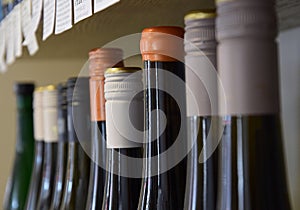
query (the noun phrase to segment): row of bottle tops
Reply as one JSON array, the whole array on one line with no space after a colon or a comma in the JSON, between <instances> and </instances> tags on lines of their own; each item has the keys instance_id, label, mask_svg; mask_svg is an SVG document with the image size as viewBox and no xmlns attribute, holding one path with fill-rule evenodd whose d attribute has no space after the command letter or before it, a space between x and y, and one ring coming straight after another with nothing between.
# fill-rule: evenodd
<instances>
[{"instance_id":1,"label":"row of bottle tops","mask_svg":"<svg viewBox=\"0 0 300 210\"><path fill-rule=\"evenodd\" d=\"M88 118L93 121L106 121L107 117L105 107L106 100L120 99L132 99L134 95L143 90L142 75L138 73L142 69L135 67L124 67L123 59L124 55L123 50L118 48L96 48L89 52L89 77L77 77L69 78L67 82L56 85L51 85L34 88L34 84L17 84L16 92L20 94L33 94L34 122L34 136L37 141L43 140L47 142L54 142L60 140L66 140L65 132L75 133L75 131L69 132L75 127L77 135L70 135L74 141L79 135L84 139L89 139L86 134L78 135L81 127L85 127L82 120L77 120L73 118ZM143 56L143 60L169 62L178 61L183 62L184 52L184 36L185 32L183 28L175 26L159 26L148 28L143 30L140 42L140 49ZM199 20L210 21L210 30L214 30L214 26L215 10L202 10L191 13L186 16L187 28L195 20ZM190 33L186 33L186 40L192 40L194 35ZM135 101L141 101L141 98L136 96ZM213 33L210 33L210 39L214 39ZM122 107L114 106L114 109L122 109ZM68 106L72 108L68 115ZM133 75L128 79L129 74ZM187 32L192 30L187 29ZM66 116L69 119L65 120Z\"/></svg>"},{"instance_id":2,"label":"row of bottle tops","mask_svg":"<svg viewBox=\"0 0 300 210\"><path fill-rule=\"evenodd\" d=\"M142 110L143 104L143 94L138 94L143 88L141 68L135 67L117 67L107 69L105 75L105 81L100 80L101 84L94 89L93 80L89 77L73 77L68 79L67 82L56 85L51 85L34 88L34 84L30 83L18 83L15 87L15 91L17 95L25 95L33 96L33 102L34 134L35 140L48 142L65 141L75 141L83 139L90 139L90 127L88 126L90 121L104 121L107 117L109 122L113 121L110 117L105 116L105 103L109 103L110 109L119 110L124 110L124 106L134 103L135 108ZM91 115L99 115L98 112L104 113L101 120L94 120L98 118ZM97 103L91 106L90 100ZM114 101L123 102L115 104ZM29 105L27 108L32 109ZM141 111L141 116L144 114Z\"/></svg>"},{"instance_id":3,"label":"row of bottle tops","mask_svg":"<svg viewBox=\"0 0 300 210\"><path fill-rule=\"evenodd\" d=\"M34 94L35 121L41 123L37 123L36 127L43 124L42 121L48 123L50 127L57 123L57 119L54 119L53 109L57 107L60 108L70 104L77 106L78 104L83 105L87 105L85 109L92 108L91 118L95 121L102 121L106 119L105 108L105 96L109 97L109 94L104 93L104 80L106 79L104 73L107 69L111 69L110 73L115 73L113 67L118 71L128 71L128 69L124 70L123 55L122 49L112 48L98 48L89 51L89 70L90 78L70 78L66 84L61 84L56 87L52 85L45 87L37 88ZM188 66L196 66L200 70L205 69L205 65L201 66L202 59L199 58L203 55L208 57L215 68L216 60L216 51L215 22L216 14L214 10L202 10L188 14L185 18L186 28L171 26L160 26L149 28L143 30L140 42L140 50L144 61L164 62L175 61L180 61L184 62L184 55L185 55ZM40 135L44 135L44 141L53 141L57 140L57 135L55 135L55 129L44 129L45 132L38 132L35 138L40 139ZM230 78L224 81L224 89L230 90L233 85L230 82ZM225 32L221 34L222 30L218 30L219 38L229 38ZM224 5L224 12L220 6L218 12L228 13L227 9ZM193 81L188 73L185 82ZM116 92L121 92L115 86L109 85ZM209 100L205 100L207 102L203 107L210 107ZM197 93L206 92L205 87L203 90L197 89ZM80 100L85 101L91 101L90 105L87 103L80 103ZM54 131L46 136L46 130ZM258 23L264 23L263 19L258 19ZM234 105L239 104L234 101L228 101ZM30 87L21 89L25 91L30 89ZM239 53L246 57L247 53ZM246 94L254 97L256 94ZM219 63L227 61L221 59ZM244 6L249 6L247 1ZM193 85L199 87L204 85ZM237 64L234 68L239 68ZM226 95L231 95L229 91ZM228 27L225 23L224 28ZM243 5L245 3L236 3ZM232 113L237 112L234 109ZM221 48L226 51L225 47ZM198 54L199 48L201 52ZM65 91L65 94L60 93ZM257 5L261 6L259 2ZM187 101L189 101L188 94ZM46 127L44 125L39 127Z\"/></svg>"}]
</instances>

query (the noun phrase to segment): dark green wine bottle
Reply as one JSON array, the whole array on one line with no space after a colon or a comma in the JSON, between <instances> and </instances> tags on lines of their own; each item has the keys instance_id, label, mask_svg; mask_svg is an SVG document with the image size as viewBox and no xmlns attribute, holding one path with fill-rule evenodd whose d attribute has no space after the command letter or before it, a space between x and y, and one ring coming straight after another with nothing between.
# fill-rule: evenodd
<instances>
[{"instance_id":1,"label":"dark green wine bottle","mask_svg":"<svg viewBox=\"0 0 300 210\"><path fill-rule=\"evenodd\" d=\"M105 109L104 86L104 73L106 69L114 66L116 67L123 66L123 53L121 49L111 48L102 48L98 49L94 49L89 52L89 58L90 90L91 112L91 130L92 134L91 138L92 140L91 147L92 157L90 175L89 183L89 187L86 210L97 210L101 208L102 204L105 181L106 169L105 171L106 163L106 136Z\"/></svg>"},{"instance_id":2,"label":"dark green wine bottle","mask_svg":"<svg viewBox=\"0 0 300 210\"><path fill-rule=\"evenodd\" d=\"M38 197L40 193L40 188L42 177L42 172L44 149L43 118L43 110L42 106L43 94L43 87L38 87L34 92L33 107L34 105L34 128L35 148L34 165L31 177L30 186L25 207L26 210L36 209Z\"/></svg>"},{"instance_id":3,"label":"dark green wine bottle","mask_svg":"<svg viewBox=\"0 0 300 210\"><path fill-rule=\"evenodd\" d=\"M43 210L49 210L51 203L52 196L53 192L53 186L55 179L55 174L57 151L58 136L57 127L57 91L55 86L51 85L44 88L43 95L43 114L44 136L45 141L44 146L44 153L41 184L40 187L40 191L36 209Z\"/></svg>"},{"instance_id":4,"label":"dark green wine bottle","mask_svg":"<svg viewBox=\"0 0 300 210\"><path fill-rule=\"evenodd\" d=\"M141 185L142 167L142 163L139 165L129 159L134 158L142 161L142 149L143 135L136 135L137 132L134 132L133 127L139 130L143 130L143 89L141 69L132 67L122 67L118 68L109 68L105 73L105 84L106 114L107 136L107 172L102 210L126 210L137 209Z\"/></svg>"},{"instance_id":5,"label":"dark green wine bottle","mask_svg":"<svg viewBox=\"0 0 300 210\"><path fill-rule=\"evenodd\" d=\"M224 94L220 94L220 112L223 116L223 123L225 127L219 153L220 157L219 185L217 209L224 210L274 210L291 210L286 180L282 138L279 113L280 109L278 75L277 44L275 40L277 35L277 27L275 7L275 1L258 1L246 0L244 1L222 1L218 2L217 37L219 42L218 51L218 69Z\"/></svg>"},{"instance_id":6,"label":"dark green wine bottle","mask_svg":"<svg viewBox=\"0 0 300 210\"><path fill-rule=\"evenodd\" d=\"M90 164L90 159L86 152L90 153L88 146L89 146L91 137L90 121L89 82L89 78L81 77L83 78L70 78L67 83L67 100L68 108L67 106L68 122L68 137L69 139L68 152L67 169L63 197L60 209L63 210L81 210L85 209L87 200L89 180Z\"/></svg>"},{"instance_id":7,"label":"dark green wine bottle","mask_svg":"<svg viewBox=\"0 0 300 210\"><path fill-rule=\"evenodd\" d=\"M34 151L34 145L33 122L33 111L32 104L33 98L34 84L28 83L17 83L14 88L16 96L17 104L17 132L16 151L14 163L11 175L7 183L4 201L4 210L23 210L26 200L28 192L33 165Z\"/></svg>"},{"instance_id":8,"label":"dark green wine bottle","mask_svg":"<svg viewBox=\"0 0 300 210\"><path fill-rule=\"evenodd\" d=\"M67 167L68 144L67 125L67 95L66 91L67 87L65 83L62 83L57 86L58 96L57 106L58 118L58 141L57 156L55 174L55 180L53 186L53 192L50 210L59 210L62 200L63 191L65 184L65 178Z\"/></svg>"},{"instance_id":9,"label":"dark green wine bottle","mask_svg":"<svg viewBox=\"0 0 300 210\"><path fill-rule=\"evenodd\" d=\"M215 71L216 61L216 48L217 44L215 38L215 19L216 15L215 10L208 9L191 12L185 16L185 48L186 54L185 58L186 70L186 83L191 92L187 94L187 130L188 142L191 142L191 150L188 155L187 170L187 178L185 200L185 204L184 209L195 210L216 210L217 186L217 181L218 155L213 146L217 146L218 138L213 127L218 121L217 113L218 109L217 102L218 96L217 92L218 88L217 83L217 72ZM196 108L193 106L193 99L197 99L194 101ZM201 152L205 159L201 160Z\"/></svg>"},{"instance_id":10,"label":"dark green wine bottle","mask_svg":"<svg viewBox=\"0 0 300 210\"><path fill-rule=\"evenodd\" d=\"M145 135L144 158L145 160L143 172L144 176L142 183L140 198L138 209L143 210L157 209L158 210L183 210L186 178L186 122L185 77L185 68L183 62L183 42L184 30L179 27L166 26L168 27L156 27L144 29L140 43L142 56L144 61L144 73L146 93L145 94ZM161 119L162 115L162 111L166 117L165 124Z\"/></svg>"}]
</instances>

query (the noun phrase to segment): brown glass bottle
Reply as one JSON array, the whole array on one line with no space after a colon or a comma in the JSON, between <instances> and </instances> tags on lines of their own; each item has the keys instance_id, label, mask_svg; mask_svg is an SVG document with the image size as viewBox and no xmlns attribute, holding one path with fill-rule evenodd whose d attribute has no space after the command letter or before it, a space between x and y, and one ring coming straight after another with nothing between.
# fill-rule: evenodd
<instances>
[{"instance_id":1,"label":"brown glass bottle","mask_svg":"<svg viewBox=\"0 0 300 210\"><path fill-rule=\"evenodd\" d=\"M145 135L144 156L145 160L143 172L144 177L142 183L140 198L138 209L143 210L157 209L160 210L170 210L183 209L186 174L186 158L184 158L186 151L185 147L186 133L185 86L180 86L180 81L185 81L185 68L183 62L183 39L184 31L181 27L164 26L149 28L143 30L140 45L144 63L145 93ZM162 154L175 144L177 138L177 142L183 143L180 147L164 156ZM164 129L163 124L160 119L161 115L160 112L152 112L159 110L163 112L166 118L166 124ZM171 95L164 89L167 87L176 92L176 96ZM182 157L178 164L170 164L178 157ZM175 75L179 80L174 81L170 75ZM165 171L162 172L164 166Z\"/></svg>"}]
</instances>

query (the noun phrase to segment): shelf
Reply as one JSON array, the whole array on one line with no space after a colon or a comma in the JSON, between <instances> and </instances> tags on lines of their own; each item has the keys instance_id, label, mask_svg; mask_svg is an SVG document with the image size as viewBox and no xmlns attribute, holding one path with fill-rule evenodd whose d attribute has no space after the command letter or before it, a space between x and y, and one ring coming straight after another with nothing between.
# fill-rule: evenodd
<instances>
[{"instance_id":1,"label":"shelf","mask_svg":"<svg viewBox=\"0 0 300 210\"><path fill-rule=\"evenodd\" d=\"M96 47L99 47L117 38L134 33L139 33L146 27L158 25L174 25L183 26L183 18L186 13L192 10L214 6L213 1L207 0L131 0L121 0L121 1L105 10L95 14L91 17L82 21L75 25L70 30L59 35L53 35L43 43L41 40L42 24L39 28L37 35L39 39L40 49L31 59L43 59L86 58L89 50ZM30 55L25 55L20 59L28 58ZM27 53L27 49L24 48L23 54Z\"/></svg>"},{"instance_id":2,"label":"shelf","mask_svg":"<svg viewBox=\"0 0 300 210\"><path fill-rule=\"evenodd\" d=\"M40 45L40 49L35 56L29 59L52 59L75 58L86 58L89 50L96 47L99 47L111 41L123 36L141 32L143 28L158 25L174 25L183 26L183 18L186 13L192 10L210 7L214 7L214 0L149 0L121 0L121 1L105 10L95 14L91 17L82 21L75 25L70 30L59 35L52 35L49 39L44 42L41 41L42 25L39 28L37 35ZM300 25L300 0L278 0L278 11L280 26L280 30L284 30L295 27ZM27 53L27 51L24 47L22 59L31 57Z\"/></svg>"}]
</instances>

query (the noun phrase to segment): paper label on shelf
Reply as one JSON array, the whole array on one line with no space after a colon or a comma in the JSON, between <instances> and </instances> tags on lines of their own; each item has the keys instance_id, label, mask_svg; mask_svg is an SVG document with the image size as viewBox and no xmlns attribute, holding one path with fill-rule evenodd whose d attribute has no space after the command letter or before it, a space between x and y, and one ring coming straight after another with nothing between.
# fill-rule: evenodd
<instances>
[{"instance_id":1,"label":"paper label on shelf","mask_svg":"<svg viewBox=\"0 0 300 210\"><path fill-rule=\"evenodd\" d=\"M14 17L13 12L12 12L8 14L4 20L4 26L6 41L6 63L8 64L12 64L15 60L14 40L13 31L14 33Z\"/></svg>"},{"instance_id":2,"label":"paper label on shelf","mask_svg":"<svg viewBox=\"0 0 300 210\"><path fill-rule=\"evenodd\" d=\"M15 55L16 57L20 57L22 54L22 36L21 19L21 5L19 4L15 6L13 11L14 13L14 20L15 18L14 25L14 33L15 49Z\"/></svg>"},{"instance_id":3,"label":"paper label on shelf","mask_svg":"<svg viewBox=\"0 0 300 210\"><path fill-rule=\"evenodd\" d=\"M22 32L24 36L25 37L29 31L31 18L30 11L31 13L30 7L31 9L30 5L30 1L28 0L24 0L20 3L21 9L21 17L22 21L21 22ZM23 44L25 45L25 41Z\"/></svg>"},{"instance_id":4,"label":"paper label on shelf","mask_svg":"<svg viewBox=\"0 0 300 210\"><path fill-rule=\"evenodd\" d=\"M55 15L55 0L44 0L43 11L43 41L44 41L52 34L53 34L54 25Z\"/></svg>"},{"instance_id":5,"label":"paper label on shelf","mask_svg":"<svg viewBox=\"0 0 300 210\"><path fill-rule=\"evenodd\" d=\"M101 11L120 1L121 0L94 0L94 13Z\"/></svg>"},{"instance_id":6,"label":"paper label on shelf","mask_svg":"<svg viewBox=\"0 0 300 210\"><path fill-rule=\"evenodd\" d=\"M31 14L30 16L31 10L30 1L28 0L23 0L21 3L21 20L22 18L21 24L22 28L22 32L25 38L27 37L30 32L31 22ZM31 55L35 54L38 50L38 45L35 34L32 34L30 38L28 36L28 40L23 42L23 45L26 45L28 49L30 55Z\"/></svg>"},{"instance_id":7,"label":"paper label on shelf","mask_svg":"<svg viewBox=\"0 0 300 210\"><path fill-rule=\"evenodd\" d=\"M42 6L43 1L39 0L33 0L31 1L30 0L27 6L29 7L29 27L25 32L24 34L25 40L23 44L24 45L30 45L28 48L30 55L32 55L36 52L38 48L36 38L35 33L38 28L40 22L42 10ZM30 9L30 8L32 8L32 12ZM25 0L23 0L24 3ZM30 5L31 2L31 6Z\"/></svg>"},{"instance_id":8,"label":"paper label on shelf","mask_svg":"<svg viewBox=\"0 0 300 210\"><path fill-rule=\"evenodd\" d=\"M58 34L63 32L71 28L72 28L72 1L70 0L57 0L56 5L56 15L55 30L55 34Z\"/></svg>"},{"instance_id":9,"label":"paper label on shelf","mask_svg":"<svg viewBox=\"0 0 300 210\"><path fill-rule=\"evenodd\" d=\"M31 32L35 33L38 28L41 18L43 5L43 1L41 0L31 0L31 5L32 3L31 8L32 8L31 15Z\"/></svg>"},{"instance_id":10,"label":"paper label on shelf","mask_svg":"<svg viewBox=\"0 0 300 210\"><path fill-rule=\"evenodd\" d=\"M91 0L75 0L73 1L74 13L74 23L76 23L92 15L92 4Z\"/></svg>"},{"instance_id":11,"label":"paper label on shelf","mask_svg":"<svg viewBox=\"0 0 300 210\"><path fill-rule=\"evenodd\" d=\"M7 68L6 64L4 60L5 46L5 36L3 24L1 21L0 26L0 35L1 33L0 40L0 70L1 72L5 72L7 69Z\"/></svg>"}]
</instances>

